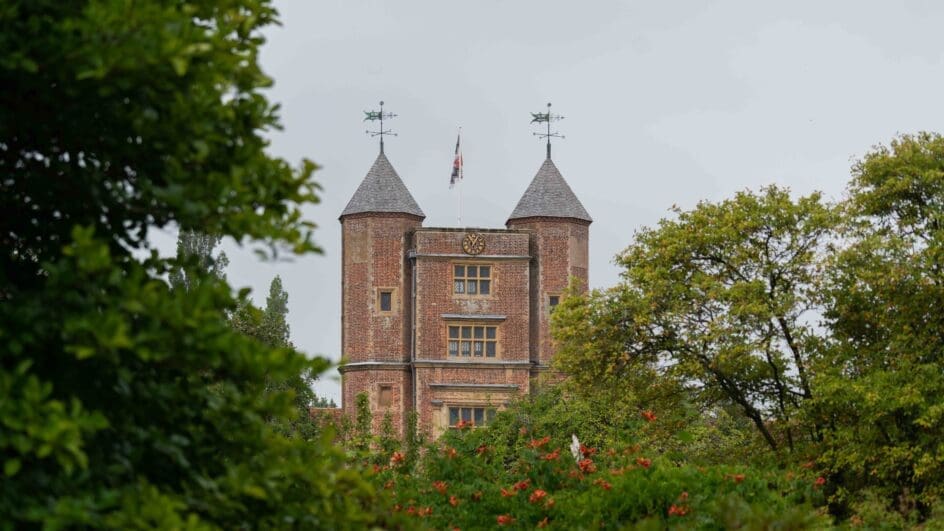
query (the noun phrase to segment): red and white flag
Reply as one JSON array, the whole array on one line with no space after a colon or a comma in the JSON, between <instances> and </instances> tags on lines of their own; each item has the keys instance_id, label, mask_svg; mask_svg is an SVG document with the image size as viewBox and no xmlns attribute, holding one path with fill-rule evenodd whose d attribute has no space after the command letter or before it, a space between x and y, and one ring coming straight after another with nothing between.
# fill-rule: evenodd
<instances>
[{"instance_id":1,"label":"red and white flag","mask_svg":"<svg viewBox=\"0 0 944 531\"><path fill-rule=\"evenodd\" d=\"M455 151L455 156L450 181L450 188L452 188L457 182L462 180L463 176L463 161L460 144L461 132L457 137L457 141Z\"/></svg>"}]
</instances>

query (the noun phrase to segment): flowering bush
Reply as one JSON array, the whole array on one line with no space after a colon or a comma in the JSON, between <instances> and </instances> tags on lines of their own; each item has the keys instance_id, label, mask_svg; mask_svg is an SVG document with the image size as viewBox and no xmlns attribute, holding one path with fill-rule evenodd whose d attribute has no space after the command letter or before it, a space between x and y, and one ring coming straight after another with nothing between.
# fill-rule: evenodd
<instances>
[{"instance_id":1,"label":"flowering bush","mask_svg":"<svg viewBox=\"0 0 944 531\"><path fill-rule=\"evenodd\" d=\"M813 470L798 469L789 475L780 470L764 470L727 466L700 467L649 454L636 446L605 448L580 447L579 461L563 457L570 440L519 429L511 451L497 452L493 442L494 433L484 430L452 430L425 454L418 471L412 474L394 467L382 468L375 477L379 485L389 485L396 504L393 509L418 526L440 529L477 529L493 527L567 529L591 528L618 529L628 524L645 523L656 528L780 527L801 528L829 526L830 521L813 507L824 503L824 497Z\"/></svg>"}]
</instances>

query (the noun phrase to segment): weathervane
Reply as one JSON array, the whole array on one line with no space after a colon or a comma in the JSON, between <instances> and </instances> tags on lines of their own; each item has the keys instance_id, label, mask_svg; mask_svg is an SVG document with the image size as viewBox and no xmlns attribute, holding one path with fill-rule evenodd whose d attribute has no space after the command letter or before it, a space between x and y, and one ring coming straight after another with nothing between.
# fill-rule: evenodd
<instances>
[{"instance_id":1,"label":"weathervane","mask_svg":"<svg viewBox=\"0 0 944 531\"><path fill-rule=\"evenodd\" d=\"M547 157L551 158L551 137L562 138L566 138L557 131L551 132L551 123L565 118L564 116L551 114L550 110L551 106L551 102L546 105L548 109L546 113L531 113L532 118L531 123L547 123L547 131L540 133L534 132L532 135L547 139Z\"/></svg>"},{"instance_id":2,"label":"weathervane","mask_svg":"<svg viewBox=\"0 0 944 531\"><path fill-rule=\"evenodd\" d=\"M380 111L364 111L365 116L364 121L374 121L379 120L380 124L379 130L374 131L368 130L364 132L372 137L380 136L380 152L383 153L384 149L383 136L388 135L397 136L397 134L388 129L385 130L383 124L384 119L390 119L398 116L396 114L383 111L384 101L379 101Z\"/></svg>"}]
</instances>

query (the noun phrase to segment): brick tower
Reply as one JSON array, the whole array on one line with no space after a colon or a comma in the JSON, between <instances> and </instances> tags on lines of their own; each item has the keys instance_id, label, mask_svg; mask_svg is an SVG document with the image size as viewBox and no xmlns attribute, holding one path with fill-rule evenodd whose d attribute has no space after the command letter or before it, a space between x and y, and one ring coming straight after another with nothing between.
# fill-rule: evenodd
<instances>
[{"instance_id":1,"label":"brick tower","mask_svg":"<svg viewBox=\"0 0 944 531\"><path fill-rule=\"evenodd\" d=\"M515 397L531 393L535 378L548 368L554 349L549 336L549 316L573 276L586 285L588 264L588 230L592 220L548 156L507 221L505 229L422 227L424 215L382 151L339 219L342 226L342 404L345 415L355 416L357 394L367 394L376 432L387 414L402 435L408 413L416 411L421 431L433 436L467 423L485 425Z\"/></svg>"},{"instance_id":2,"label":"brick tower","mask_svg":"<svg viewBox=\"0 0 944 531\"><path fill-rule=\"evenodd\" d=\"M572 276L586 289L588 282L588 259L589 229L592 219L564 179L551 158L549 144L547 157L506 222L508 229L524 229L530 231L532 260L530 267L530 359L532 363L532 380L547 369L555 352L550 335L550 311L558 304Z\"/></svg>"},{"instance_id":3,"label":"brick tower","mask_svg":"<svg viewBox=\"0 0 944 531\"><path fill-rule=\"evenodd\" d=\"M381 149L381 152L339 218L342 228L342 353L346 363L342 368L342 405L345 413L353 419L356 413L356 395L366 393L369 398L376 432L387 413L391 416L396 431L402 434L407 412L413 410L410 360L411 346L411 263L405 259L412 232L421 226L424 214Z\"/></svg>"}]
</instances>

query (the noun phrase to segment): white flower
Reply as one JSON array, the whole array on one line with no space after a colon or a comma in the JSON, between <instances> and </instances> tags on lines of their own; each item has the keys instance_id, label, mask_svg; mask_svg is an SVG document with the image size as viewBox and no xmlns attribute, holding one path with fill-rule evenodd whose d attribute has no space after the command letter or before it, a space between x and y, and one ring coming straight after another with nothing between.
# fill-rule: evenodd
<instances>
[{"instance_id":1,"label":"white flower","mask_svg":"<svg viewBox=\"0 0 944 531\"><path fill-rule=\"evenodd\" d=\"M580 463L579 462L581 459L581 454L580 449L581 445L576 435L572 433L572 442L570 448L570 450L576 462Z\"/></svg>"}]
</instances>

